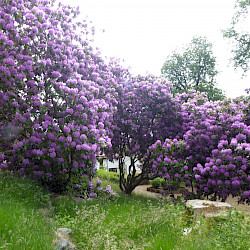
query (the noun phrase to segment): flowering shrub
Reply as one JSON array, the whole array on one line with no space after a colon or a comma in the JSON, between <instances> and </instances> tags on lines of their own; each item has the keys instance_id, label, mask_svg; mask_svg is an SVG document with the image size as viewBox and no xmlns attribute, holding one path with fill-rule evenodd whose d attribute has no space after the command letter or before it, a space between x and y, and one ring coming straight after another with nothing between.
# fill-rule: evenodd
<instances>
[{"instance_id":1,"label":"flowering shrub","mask_svg":"<svg viewBox=\"0 0 250 250\"><path fill-rule=\"evenodd\" d=\"M184 135L183 137L186 142L190 152L189 160L194 165L201 163L201 164L205 163L207 157L211 155L213 149L217 148L219 141L227 139L230 140L243 131L245 125L245 116L243 108L250 107L249 100L247 105L242 102L238 104L232 101L228 100L213 102L209 102L199 94L191 98L182 104L184 121L183 125Z\"/></svg>"},{"instance_id":2,"label":"flowering shrub","mask_svg":"<svg viewBox=\"0 0 250 250\"><path fill-rule=\"evenodd\" d=\"M215 198L218 197L224 200L231 194L234 196L241 196L240 201L249 203L250 199L250 192L249 188L250 184L250 177L249 173L250 159L249 157L250 153L250 143L245 142L247 137L246 135L242 134L238 134L236 138L232 138L231 141L225 140L220 141L218 145L218 149L213 150L211 158L207 156L206 162L203 167L200 163L194 168L194 172L196 173L195 177L199 183L199 187L198 191L205 195L213 195Z\"/></svg>"},{"instance_id":3,"label":"flowering shrub","mask_svg":"<svg viewBox=\"0 0 250 250\"><path fill-rule=\"evenodd\" d=\"M98 179L97 179L95 184L93 180L89 180L89 177L85 175L86 176L73 176L70 183L67 185L67 189L72 196L72 194L75 196L82 198L87 198L90 200L94 198L100 197L103 196L112 196L114 195L114 191L112 189L110 185L107 185L105 189L101 188L102 181Z\"/></svg>"},{"instance_id":4,"label":"flowering shrub","mask_svg":"<svg viewBox=\"0 0 250 250\"><path fill-rule=\"evenodd\" d=\"M160 177L164 177L168 183L176 186L182 182L186 183L186 186L191 186L194 193L194 186L198 195L206 196L211 195L215 198L220 197L223 201L231 194L234 196L241 196L240 201L244 201L249 203L249 181L250 151L249 147L250 139L250 126L246 123L248 112L250 106L248 97L234 100L226 100L219 102L208 102L201 93L191 92L187 94L182 94L177 97L183 108L183 141L175 139L173 140L166 139L164 143L158 141L149 147L153 161L152 162L152 168Z\"/></svg>"},{"instance_id":5,"label":"flowering shrub","mask_svg":"<svg viewBox=\"0 0 250 250\"><path fill-rule=\"evenodd\" d=\"M89 29L86 22L75 22L80 10L61 5L56 6L55 1L45 0L16 0L12 1L2 1L0 9L0 59L1 63L0 70L0 115L1 119L0 128L1 138L0 145L1 151L5 154L1 155L1 168L15 171L24 174L34 176L55 191L59 191L65 188L70 181L73 175L79 176L85 175L89 177L93 175L97 152L104 146L110 146L110 130L113 107L112 103L116 101L108 92L112 92L112 87L115 83L112 71L104 62L91 46L87 34ZM76 34L80 29L81 35Z\"/></svg>"},{"instance_id":6,"label":"flowering shrub","mask_svg":"<svg viewBox=\"0 0 250 250\"><path fill-rule=\"evenodd\" d=\"M163 143L159 140L148 148L151 156L151 162L153 171L152 175L156 174L166 180L166 188L171 189L177 189L182 182L186 183L186 186L193 186L193 181L194 179L193 172L187 164L187 160L185 156L186 156L188 152L187 150L186 143L182 140L173 139L173 140L167 138Z\"/></svg>"},{"instance_id":7,"label":"flowering shrub","mask_svg":"<svg viewBox=\"0 0 250 250\"><path fill-rule=\"evenodd\" d=\"M149 163L151 157L147 153L148 147L158 139L167 137L172 138L178 137L181 129L181 118L179 113L180 107L169 92L169 84L165 81L152 76L144 77L140 76L133 77L129 80L119 84L116 90L118 99L117 110L114 114L114 124L112 142L112 147L104 153L111 159L117 158L119 162L120 180L120 189L129 195L136 186L140 184L143 180L147 180L154 177L148 176L152 171L152 167ZM128 173L125 173L125 167L124 162L126 156L130 158L130 165L128 169ZM140 167L142 171L140 174L136 174L136 163L140 160Z\"/></svg>"},{"instance_id":8,"label":"flowering shrub","mask_svg":"<svg viewBox=\"0 0 250 250\"><path fill-rule=\"evenodd\" d=\"M196 97L183 105L186 118L184 124L186 131L184 135L184 139L187 144L187 148L189 152L188 161L188 165L193 168L194 174L196 180L197 192L206 195L212 194L216 197L219 197L224 200L231 194L234 196L238 195L242 195L241 200L249 202L249 157L250 127L248 123L248 114L250 107L249 97L241 98L241 100L226 100L218 102L204 102L199 104ZM243 158L243 164L241 161Z\"/></svg>"}]
</instances>

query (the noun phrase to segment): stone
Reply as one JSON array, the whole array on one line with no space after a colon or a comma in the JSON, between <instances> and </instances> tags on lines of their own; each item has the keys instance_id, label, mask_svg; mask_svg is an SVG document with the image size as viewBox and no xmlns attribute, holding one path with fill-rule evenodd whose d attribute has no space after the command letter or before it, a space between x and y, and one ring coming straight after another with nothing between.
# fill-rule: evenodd
<instances>
[{"instance_id":1,"label":"stone","mask_svg":"<svg viewBox=\"0 0 250 250\"><path fill-rule=\"evenodd\" d=\"M70 248L70 243L67 241L59 241L56 246L55 249L58 250L68 250L73 248Z\"/></svg>"},{"instance_id":2,"label":"stone","mask_svg":"<svg viewBox=\"0 0 250 250\"><path fill-rule=\"evenodd\" d=\"M56 232L54 241L53 242L54 245L56 250L74 250L76 249L75 245L71 242L70 243L70 238L69 234L73 233L72 232L72 230L68 228L59 228Z\"/></svg>"},{"instance_id":3,"label":"stone","mask_svg":"<svg viewBox=\"0 0 250 250\"><path fill-rule=\"evenodd\" d=\"M59 229L56 231L61 231L67 233L67 234L71 234L72 232L72 230L68 228L58 228Z\"/></svg>"},{"instance_id":4,"label":"stone","mask_svg":"<svg viewBox=\"0 0 250 250\"><path fill-rule=\"evenodd\" d=\"M186 208L189 209L193 209L194 211L194 217L201 216L199 215L204 215L204 217L213 217L222 215L226 215L228 210L232 210L234 207L227 203L223 202L218 202L214 201L204 200L194 199L196 200L188 200L186 203Z\"/></svg>"}]
</instances>

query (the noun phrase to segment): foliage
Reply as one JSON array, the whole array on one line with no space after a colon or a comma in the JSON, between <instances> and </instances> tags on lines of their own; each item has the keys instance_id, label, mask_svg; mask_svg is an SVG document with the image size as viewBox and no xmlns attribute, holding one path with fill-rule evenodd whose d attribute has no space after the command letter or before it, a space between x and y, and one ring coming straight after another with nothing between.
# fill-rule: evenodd
<instances>
[{"instance_id":1,"label":"foliage","mask_svg":"<svg viewBox=\"0 0 250 250\"><path fill-rule=\"evenodd\" d=\"M213 248L218 249L248 249L250 245L248 240L249 222L249 216L245 216L238 212L233 211L226 216L221 217L207 218L201 218L197 221L192 221L190 229L191 229L191 233L187 235L180 248L183 249L206 249L208 250Z\"/></svg>"},{"instance_id":2,"label":"foliage","mask_svg":"<svg viewBox=\"0 0 250 250\"><path fill-rule=\"evenodd\" d=\"M249 216L234 212L225 217L215 218L199 218L195 220L186 212L184 204L179 203L171 204L164 199L146 199L141 197L121 195L111 198L103 197L89 201L85 199L76 199L71 196L57 196L53 198L34 182L26 178L17 178L13 176L1 176L0 183L0 212L1 216L0 225L0 247L7 249L52 249L53 231L58 227L66 226L72 228L72 237L78 249L108 249L114 246L118 249L134 248L143 249L168 249L169 247L179 249L197 249L197 247L204 249L218 248L229 249L249 249ZM42 209L52 205L55 211L47 217L41 214ZM189 235L183 235L184 229L188 227L192 229Z\"/></svg>"},{"instance_id":3,"label":"foliage","mask_svg":"<svg viewBox=\"0 0 250 250\"><path fill-rule=\"evenodd\" d=\"M0 70L0 97L1 137L0 148L4 153L1 168L15 171L21 174L33 176L54 191L59 192L63 191L71 180L72 176L93 176L96 159L95 153L105 146L110 145L109 131L111 115L113 110L112 102L115 101L108 92L112 90L112 85L116 83L111 70L100 57L98 52L92 48L88 37L89 29L86 22L76 22L80 10L59 4L57 7L54 1L47 0L21 1L14 1L2 1L0 18L0 56L1 65Z\"/></svg>"},{"instance_id":4,"label":"foliage","mask_svg":"<svg viewBox=\"0 0 250 250\"><path fill-rule=\"evenodd\" d=\"M189 89L195 89L206 93L207 97L211 100L217 100L222 99L225 97L221 90L216 87L215 79L214 79L218 72L216 71L215 67L216 59L213 55L212 48L212 44L208 42L206 38L200 37L194 37L191 42L184 49L182 53L174 51L171 56L168 56L161 70L162 74L166 79L170 80L173 85L172 91L174 94L179 93L185 92Z\"/></svg>"},{"instance_id":5,"label":"foliage","mask_svg":"<svg viewBox=\"0 0 250 250\"><path fill-rule=\"evenodd\" d=\"M108 249L112 246L113 248L120 249L139 248L144 249L150 245L156 234L163 234L170 243L174 245L180 241L181 230L180 229L180 221L184 206L180 205L170 206L166 202L141 198L137 197L121 195L109 202L103 202L99 200L84 204L81 208L76 208L77 216L71 217L67 223L71 223L73 232L72 238L79 248L92 249ZM64 224L59 225L64 227Z\"/></svg>"},{"instance_id":6,"label":"foliage","mask_svg":"<svg viewBox=\"0 0 250 250\"><path fill-rule=\"evenodd\" d=\"M151 184L153 188L159 188L161 186L162 180L160 177L158 177L152 180L150 180L150 184Z\"/></svg>"},{"instance_id":7,"label":"foliage","mask_svg":"<svg viewBox=\"0 0 250 250\"><path fill-rule=\"evenodd\" d=\"M235 69L240 67L243 71L243 77L245 73L246 74L249 69L250 55L249 56L250 44L250 35L248 31L246 30L244 31L239 28L241 28L240 24L242 24L247 17L248 11L249 11L250 1L248 0L237 0L235 7L235 13L232 19L231 26L231 27L226 30L223 30L223 36L226 38L230 39L233 45L232 53L233 55L232 60L234 64Z\"/></svg>"},{"instance_id":8,"label":"foliage","mask_svg":"<svg viewBox=\"0 0 250 250\"><path fill-rule=\"evenodd\" d=\"M217 88L215 83L208 83L205 82L202 84L197 85L199 86L195 86L192 88L198 92L205 93L206 97L211 101L216 101L225 99L226 97L222 90L218 88Z\"/></svg>"},{"instance_id":9,"label":"foliage","mask_svg":"<svg viewBox=\"0 0 250 250\"><path fill-rule=\"evenodd\" d=\"M113 136L111 142L113 146L104 153L111 159L118 159L119 164L120 182L120 189L129 195L138 184L145 180L152 179L158 176L149 176L152 170L147 153L148 147L158 139L167 137L172 138L180 136L181 126L180 107L178 103L174 100L169 92L169 85L162 79L158 79L152 76L144 77L138 76L120 84L116 91L118 100L117 110L114 114L113 123L114 121ZM127 175L125 175L125 157L130 157L130 163ZM140 174L136 174L136 162L142 171Z\"/></svg>"},{"instance_id":10,"label":"foliage","mask_svg":"<svg viewBox=\"0 0 250 250\"><path fill-rule=\"evenodd\" d=\"M119 183L119 173L114 172L110 172L103 169L100 169L96 171L96 176L103 180L106 180L111 181L117 183Z\"/></svg>"},{"instance_id":11,"label":"foliage","mask_svg":"<svg viewBox=\"0 0 250 250\"><path fill-rule=\"evenodd\" d=\"M71 191L72 194L94 198L98 192L102 196L100 184L96 186L91 180L95 173L96 156L102 152L111 160L117 159L119 163L119 183L121 191L130 195L134 188L145 180L151 180L157 177L163 177L174 185L184 182L200 195L212 195L224 200L231 194L241 196L241 201L249 202L249 142L249 116L250 104L249 97L241 97L234 100L210 101L222 98L220 90L216 89L214 79L217 73L211 44L203 37L194 38L182 55L175 51L162 69L163 74L178 75L175 80L170 79L175 86L174 98L171 93L171 85L166 80L152 76L132 76L128 70L120 66L118 60L113 60L107 65L101 57L99 51L93 49L88 34L90 30L86 22L77 22L79 10L48 0L18 0L8 1L4 0L1 5L0 22L0 164L1 171L11 171L19 174L31 176L54 192ZM129 172L125 174L125 156L130 158ZM250 1L238 1L247 7ZM113 193L109 186L104 193ZM206 94L193 90L189 92L189 88L194 88ZM141 173L136 173L139 166ZM184 91L187 93L175 94Z\"/></svg>"}]
</instances>

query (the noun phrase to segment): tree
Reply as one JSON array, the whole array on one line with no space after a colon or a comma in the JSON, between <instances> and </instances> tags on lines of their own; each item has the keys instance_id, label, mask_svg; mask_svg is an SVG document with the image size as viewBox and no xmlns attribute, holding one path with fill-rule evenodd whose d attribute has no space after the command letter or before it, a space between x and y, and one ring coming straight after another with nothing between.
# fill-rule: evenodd
<instances>
[{"instance_id":1,"label":"tree","mask_svg":"<svg viewBox=\"0 0 250 250\"><path fill-rule=\"evenodd\" d=\"M189 89L201 90L206 93L208 98L211 100L216 100L225 98L222 91L216 87L215 79L214 79L218 72L215 68L216 59L213 55L212 48L212 44L208 42L206 38L200 37L195 37L184 49L182 53L177 52L179 51L174 51L172 55L168 56L161 70L163 76L169 80L170 80L173 85L173 90L171 91L175 94L185 92Z\"/></svg>"},{"instance_id":2,"label":"tree","mask_svg":"<svg viewBox=\"0 0 250 250\"><path fill-rule=\"evenodd\" d=\"M234 64L235 69L240 68L243 70L243 77L249 69L250 57L250 36L249 32L240 30L239 23L240 25L247 16L249 10L250 4L250 0L237 0L235 7L236 11L232 19L231 26L231 27L226 30L223 30L223 36L226 38L230 39L233 44L232 54L233 54L232 60Z\"/></svg>"},{"instance_id":3,"label":"tree","mask_svg":"<svg viewBox=\"0 0 250 250\"><path fill-rule=\"evenodd\" d=\"M180 106L174 100L169 92L169 85L162 79L158 79L152 76L144 77L141 76L132 78L118 85L116 91L118 94L117 110L114 114L113 123L114 121L113 136L111 142L113 146L104 153L111 159L118 159L119 163L120 181L120 189L127 194L131 194L134 188L139 185L142 181L156 178L159 174L153 171L152 165L150 161L151 156L148 152L148 147L159 139L181 137L181 125ZM128 173L125 173L125 157L130 157L130 165L128 169ZM136 173L136 162L140 162L141 173Z\"/></svg>"},{"instance_id":4,"label":"tree","mask_svg":"<svg viewBox=\"0 0 250 250\"><path fill-rule=\"evenodd\" d=\"M0 21L0 99L0 132L1 168L34 177L57 192L64 190L67 185L72 184L81 186L82 176L89 178L93 177L96 158L96 153L103 147L110 146L110 130L114 99L111 93L115 94L112 88L116 81L110 69L99 56L99 51L95 52L91 46L88 35L88 27L86 22L75 22L80 10L68 6L56 5L55 1L45 0L17 0L9 1L3 0L1 4ZM80 36L76 31L81 31Z\"/></svg>"}]
</instances>

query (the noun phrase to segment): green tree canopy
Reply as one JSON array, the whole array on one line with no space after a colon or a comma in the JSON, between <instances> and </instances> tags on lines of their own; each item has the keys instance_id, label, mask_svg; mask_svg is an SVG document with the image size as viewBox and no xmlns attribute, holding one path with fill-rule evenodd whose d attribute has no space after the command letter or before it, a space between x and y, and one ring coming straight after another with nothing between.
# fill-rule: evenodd
<instances>
[{"instance_id":1,"label":"green tree canopy","mask_svg":"<svg viewBox=\"0 0 250 250\"><path fill-rule=\"evenodd\" d=\"M232 54L233 54L232 59L235 69L239 68L243 70L243 77L249 69L250 59L250 33L246 31L241 30L239 26L241 26L242 22L247 18L249 10L250 4L250 0L237 0L235 7L236 12L235 13L232 19L231 26L231 27L226 30L223 30L223 36L230 39L233 45Z\"/></svg>"},{"instance_id":2,"label":"green tree canopy","mask_svg":"<svg viewBox=\"0 0 250 250\"><path fill-rule=\"evenodd\" d=\"M216 63L216 59L213 55L212 48L212 44L208 41L206 37L194 37L190 43L186 46L184 48L182 52L174 51L172 55L168 56L161 70L163 76L173 83L173 93L181 93L186 91L189 89L195 89L207 93L207 97L211 100L215 100L222 99L225 97L222 91L216 87L215 77L219 72L215 69Z\"/></svg>"}]
</instances>

